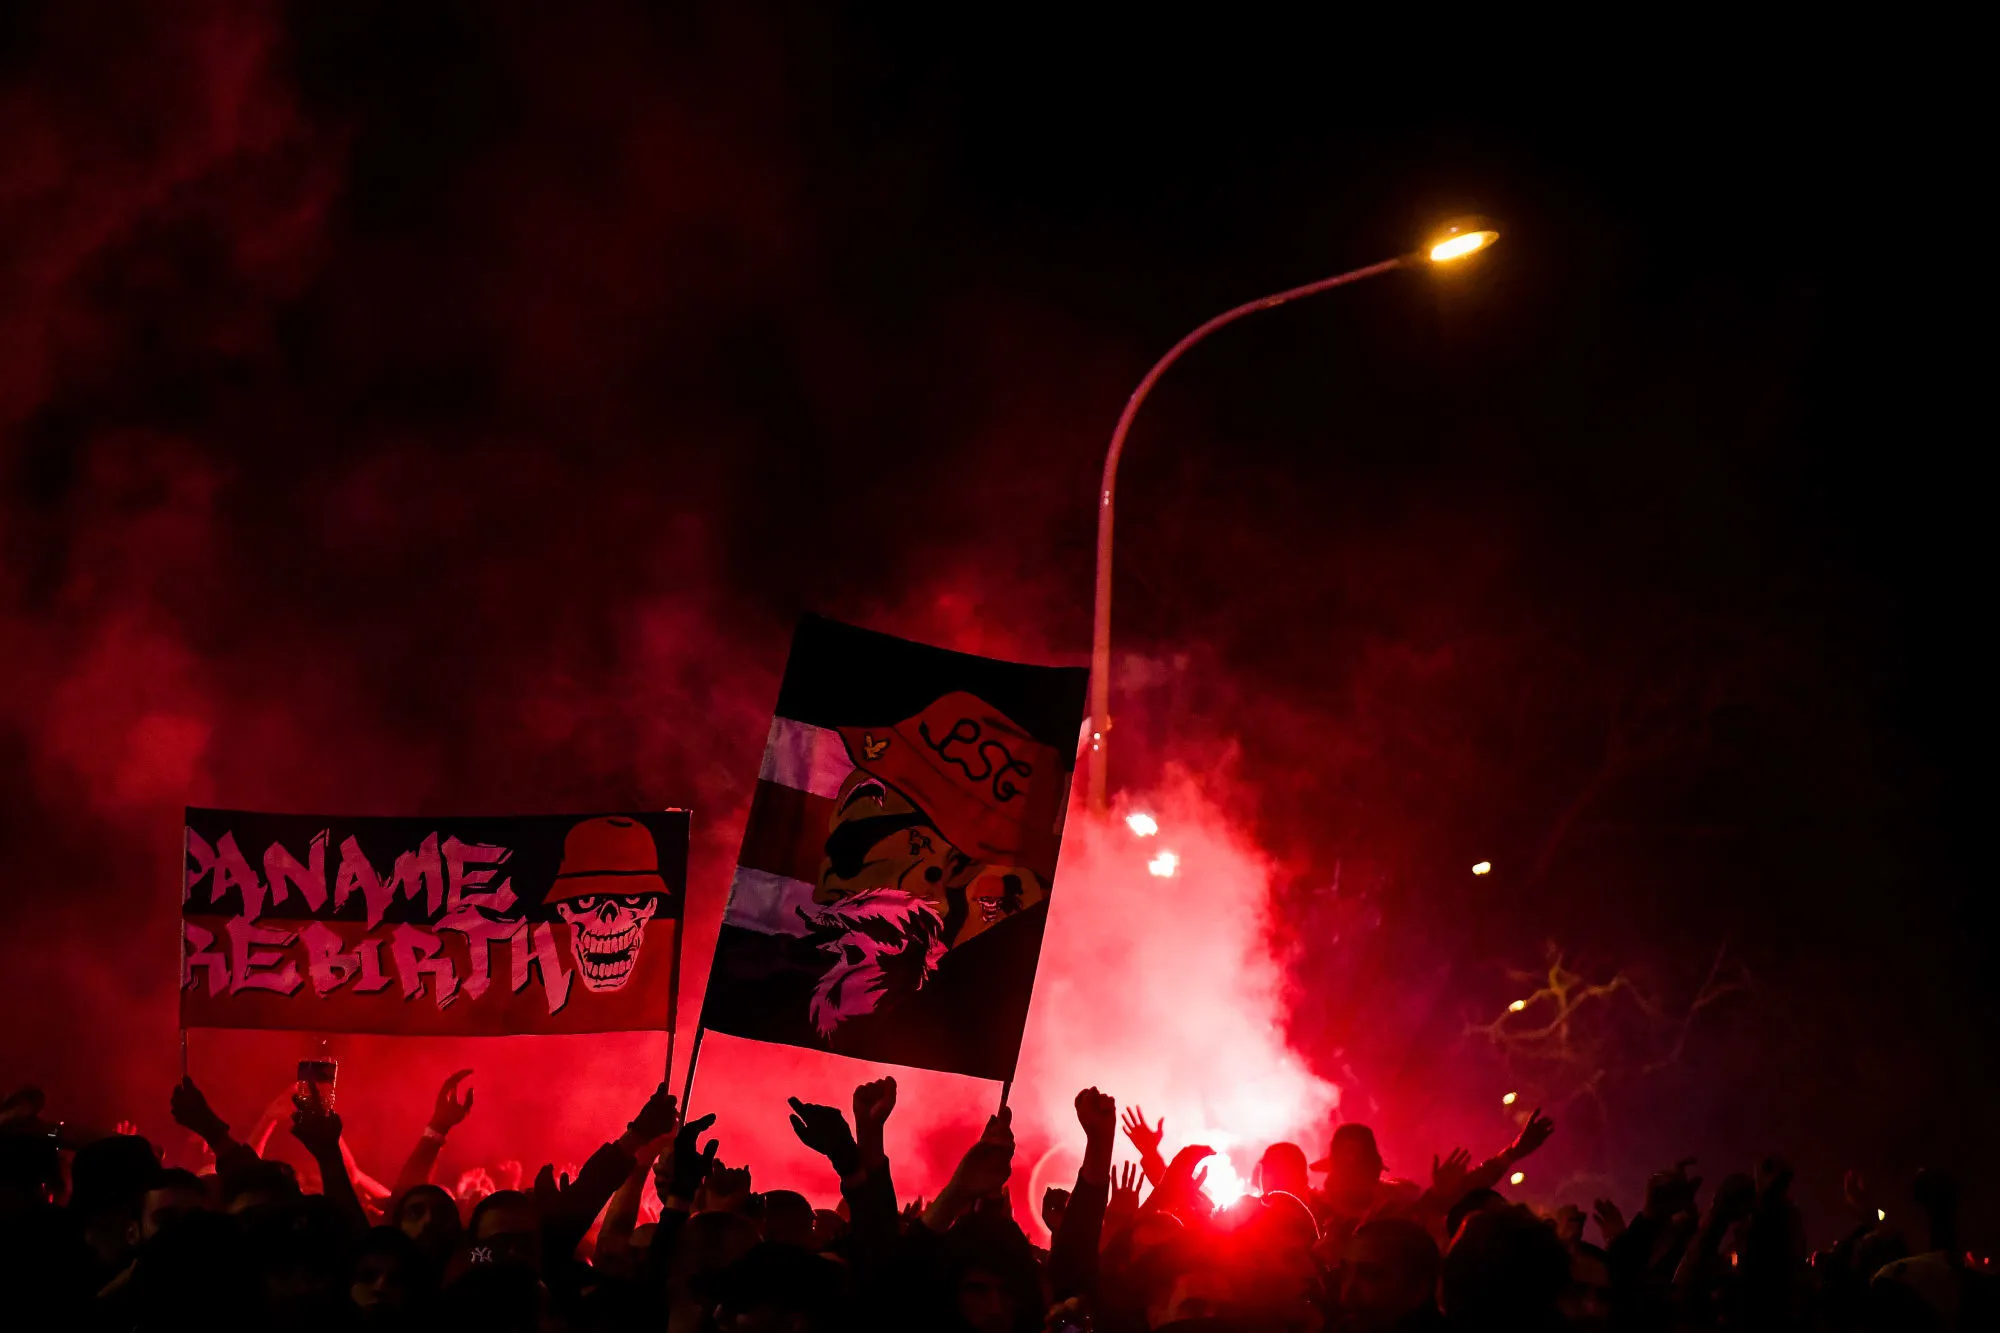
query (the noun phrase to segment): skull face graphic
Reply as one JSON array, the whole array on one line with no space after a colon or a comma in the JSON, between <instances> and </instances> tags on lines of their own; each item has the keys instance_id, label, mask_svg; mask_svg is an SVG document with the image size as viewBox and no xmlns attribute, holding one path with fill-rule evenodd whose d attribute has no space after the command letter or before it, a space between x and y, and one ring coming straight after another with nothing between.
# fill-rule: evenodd
<instances>
[{"instance_id":1,"label":"skull face graphic","mask_svg":"<svg viewBox=\"0 0 2000 1333\"><path fill-rule=\"evenodd\" d=\"M659 910L658 894L615 896L585 895L555 904L560 918L572 927L572 951L585 990L600 992L619 990L631 978L644 937L644 926Z\"/></svg>"},{"instance_id":2,"label":"skull face graphic","mask_svg":"<svg viewBox=\"0 0 2000 1333\"><path fill-rule=\"evenodd\" d=\"M571 928L571 950L579 977L588 992L614 992L624 987L635 973L647 926L671 895L659 871L657 849L650 830L633 819L613 816L586 820L573 827L566 837L561 865L543 904Z\"/></svg>"}]
</instances>

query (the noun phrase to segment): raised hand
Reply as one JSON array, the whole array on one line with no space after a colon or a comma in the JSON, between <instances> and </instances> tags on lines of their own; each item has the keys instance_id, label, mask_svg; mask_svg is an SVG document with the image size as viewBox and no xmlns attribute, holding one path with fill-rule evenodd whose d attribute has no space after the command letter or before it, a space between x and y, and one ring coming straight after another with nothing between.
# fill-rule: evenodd
<instances>
[{"instance_id":1,"label":"raised hand","mask_svg":"<svg viewBox=\"0 0 2000 1333\"><path fill-rule=\"evenodd\" d=\"M887 1165L884 1138L886 1122L896 1105L897 1086L892 1076L858 1085L853 1096L859 1170L873 1172Z\"/></svg>"},{"instance_id":2,"label":"raised hand","mask_svg":"<svg viewBox=\"0 0 2000 1333\"><path fill-rule=\"evenodd\" d=\"M1433 1159L1431 1192L1436 1200L1447 1209L1465 1195L1467 1178L1470 1168L1470 1154L1465 1148L1456 1148L1441 1161L1434 1155Z\"/></svg>"},{"instance_id":3,"label":"raised hand","mask_svg":"<svg viewBox=\"0 0 2000 1333\"><path fill-rule=\"evenodd\" d=\"M748 1167L732 1168L716 1164L708 1174L703 1186L706 1211L731 1212L741 1213L747 1208L751 1193L751 1173Z\"/></svg>"},{"instance_id":4,"label":"raised hand","mask_svg":"<svg viewBox=\"0 0 2000 1333\"><path fill-rule=\"evenodd\" d=\"M1115 1170L1110 1198L1110 1206L1125 1205L1136 1211L1139 1201L1141 1175L1138 1167L1132 1163L1125 1163Z\"/></svg>"},{"instance_id":5,"label":"raised hand","mask_svg":"<svg viewBox=\"0 0 2000 1333\"><path fill-rule=\"evenodd\" d=\"M1201 1188L1206 1179L1206 1168L1200 1165L1216 1151L1206 1145L1191 1145L1181 1149L1165 1170L1148 1202L1148 1207L1168 1210L1187 1208L1199 1211L1203 1210Z\"/></svg>"},{"instance_id":6,"label":"raised hand","mask_svg":"<svg viewBox=\"0 0 2000 1333\"><path fill-rule=\"evenodd\" d=\"M294 1098L294 1109L291 1121L291 1133L316 1161L324 1162L330 1157L344 1173L344 1163L340 1162L340 1144L342 1121L338 1115L325 1109L314 1099L304 1096Z\"/></svg>"},{"instance_id":7,"label":"raised hand","mask_svg":"<svg viewBox=\"0 0 2000 1333\"><path fill-rule=\"evenodd\" d=\"M120 1119L114 1127L114 1134L121 1136L138 1136L139 1128L135 1122L128 1119Z\"/></svg>"},{"instance_id":8,"label":"raised hand","mask_svg":"<svg viewBox=\"0 0 2000 1333\"><path fill-rule=\"evenodd\" d=\"M1627 1222L1622 1212L1614 1202L1606 1198L1599 1198L1594 1201L1593 1214L1607 1245L1624 1233L1627 1228Z\"/></svg>"},{"instance_id":9,"label":"raised hand","mask_svg":"<svg viewBox=\"0 0 2000 1333\"><path fill-rule=\"evenodd\" d=\"M970 1199L976 1199L996 1192L1004 1186L1010 1175L1015 1144L1011 1128L1011 1108L1002 1107L988 1122L980 1137L966 1152L955 1170L948 1187Z\"/></svg>"},{"instance_id":10,"label":"raised hand","mask_svg":"<svg viewBox=\"0 0 2000 1333\"><path fill-rule=\"evenodd\" d=\"M1141 1107L1133 1106L1125 1110L1122 1123L1125 1134L1141 1154L1158 1153L1163 1139L1164 1123L1163 1115L1156 1125L1148 1126Z\"/></svg>"},{"instance_id":11,"label":"raised hand","mask_svg":"<svg viewBox=\"0 0 2000 1333\"><path fill-rule=\"evenodd\" d=\"M1663 1220L1692 1208L1702 1179L1687 1175L1687 1168L1695 1163L1695 1158L1684 1158L1671 1169L1656 1173L1648 1181L1644 1211L1648 1216Z\"/></svg>"},{"instance_id":12,"label":"raised hand","mask_svg":"<svg viewBox=\"0 0 2000 1333\"><path fill-rule=\"evenodd\" d=\"M459 1087L474 1071L470 1069L462 1069L451 1074L442 1084L437 1094L428 1127L440 1135L446 1134L465 1120L473 1107L474 1089L467 1088L462 1102L455 1097Z\"/></svg>"},{"instance_id":13,"label":"raised hand","mask_svg":"<svg viewBox=\"0 0 2000 1333\"><path fill-rule=\"evenodd\" d=\"M1540 1108L1536 1108L1523 1125L1516 1138L1504 1154L1509 1162L1517 1162L1532 1154L1544 1145L1553 1132L1554 1124L1553 1120L1542 1115Z\"/></svg>"},{"instance_id":14,"label":"raised hand","mask_svg":"<svg viewBox=\"0 0 2000 1333\"><path fill-rule=\"evenodd\" d=\"M838 1109L826 1105L806 1103L795 1097L788 1099L792 1111L790 1123L800 1141L826 1158L843 1177L852 1171L858 1156L856 1140L845 1118ZM856 1097L857 1107L861 1100L861 1092L857 1090Z\"/></svg>"},{"instance_id":15,"label":"raised hand","mask_svg":"<svg viewBox=\"0 0 2000 1333\"><path fill-rule=\"evenodd\" d=\"M675 1132L679 1122L679 1116L676 1099L669 1093L667 1082L663 1079L628 1126L628 1134L641 1142L661 1137Z\"/></svg>"},{"instance_id":16,"label":"raised hand","mask_svg":"<svg viewBox=\"0 0 2000 1333\"><path fill-rule=\"evenodd\" d=\"M897 1086L894 1077L887 1077L858 1085L853 1096L853 1109L857 1132L864 1135L871 1130L878 1135L897 1104Z\"/></svg>"},{"instance_id":17,"label":"raised hand","mask_svg":"<svg viewBox=\"0 0 2000 1333\"><path fill-rule=\"evenodd\" d=\"M211 1107L191 1078L186 1077L174 1088L170 1098L170 1111L175 1122L199 1136L212 1145L227 1138L230 1128Z\"/></svg>"},{"instance_id":18,"label":"raised hand","mask_svg":"<svg viewBox=\"0 0 2000 1333\"><path fill-rule=\"evenodd\" d=\"M546 1162L537 1172L533 1180L532 1191L544 1217L550 1217L559 1204L562 1196L571 1187L571 1178L566 1171L559 1176L554 1165Z\"/></svg>"},{"instance_id":19,"label":"raised hand","mask_svg":"<svg viewBox=\"0 0 2000 1333\"><path fill-rule=\"evenodd\" d=\"M1045 1189L1040 1208L1040 1217L1045 1227L1052 1233L1059 1229L1062 1217L1068 1206L1071 1198L1071 1190L1052 1186Z\"/></svg>"},{"instance_id":20,"label":"raised hand","mask_svg":"<svg viewBox=\"0 0 2000 1333\"><path fill-rule=\"evenodd\" d=\"M1079 1092L1074 1100L1078 1119L1090 1143L1106 1145L1107 1150L1118 1129L1117 1105L1114 1098L1091 1087Z\"/></svg>"},{"instance_id":21,"label":"raised hand","mask_svg":"<svg viewBox=\"0 0 2000 1333\"><path fill-rule=\"evenodd\" d=\"M656 1184L663 1200L674 1200L689 1204L715 1165L720 1140L712 1139L704 1146L698 1146L699 1137L713 1126L717 1118L714 1112L682 1124L676 1135L672 1153L666 1162L665 1182L658 1180L660 1172L656 1170Z\"/></svg>"},{"instance_id":22,"label":"raised hand","mask_svg":"<svg viewBox=\"0 0 2000 1333\"><path fill-rule=\"evenodd\" d=\"M1732 1173L1720 1182L1710 1204L1709 1218L1710 1224L1721 1229L1751 1214L1757 1201L1758 1191L1756 1180L1742 1173Z\"/></svg>"}]
</instances>

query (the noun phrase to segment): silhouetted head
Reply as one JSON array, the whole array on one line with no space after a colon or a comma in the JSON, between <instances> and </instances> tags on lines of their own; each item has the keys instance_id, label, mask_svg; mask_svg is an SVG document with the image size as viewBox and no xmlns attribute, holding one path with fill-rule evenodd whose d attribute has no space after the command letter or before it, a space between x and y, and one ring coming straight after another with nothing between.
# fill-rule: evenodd
<instances>
[{"instance_id":1,"label":"silhouetted head","mask_svg":"<svg viewBox=\"0 0 2000 1333\"><path fill-rule=\"evenodd\" d=\"M1403 1218L1386 1218L1367 1221L1357 1228L1345 1247L1341 1271L1341 1308L1352 1316L1357 1330L1387 1329L1420 1310L1434 1306L1440 1263L1439 1248L1422 1226Z\"/></svg>"},{"instance_id":2,"label":"silhouetted head","mask_svg":"<svg viewBox=\"0 0 2000 1333\"><path fill-rule=\"evenodd\" d=\"M1269 1145L1260 1158L1257 1170L1257 1183L1261 1192L1265 1194L1280 1192L1303 1198L1309 1193L1309 1178L1307 1157L1302 1148L1291 1142L1280 1142Z\"/></svg>"},{"instance_id":3,"label":"silhouetted head","mask_svg":"<svg viewBox=\"0 0 2000 1333\"><path fill-rule=\"evenodd\" d=\"M1443 1311L1454 1321L1474 1328L1534 1328L1555 1321L1558 1301L1570 1281L1570 1257L1549 1227L1521 1206L1475 1212L1467 1217L1443 1262L1441 1289Z\"/></svg>"}]
</instances>

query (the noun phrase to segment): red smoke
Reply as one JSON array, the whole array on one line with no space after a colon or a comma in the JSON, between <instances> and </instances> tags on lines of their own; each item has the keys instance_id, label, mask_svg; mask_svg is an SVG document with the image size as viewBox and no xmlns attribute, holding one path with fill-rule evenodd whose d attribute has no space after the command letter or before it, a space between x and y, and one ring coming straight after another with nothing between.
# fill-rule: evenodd
<instances>
[{"instance_id":1,"label":"red smoke","mask_svg":"<svg viewBox=\"0 0 2000 1333\"><path fill-rule=\"evenodd\" d=\"M1465 1031L1502 1008L1553 936L1592 977L1629 973L1667 1016L1671 1068L1607 1039L1603 1067L1555 1070L1563 1127L1530 1181L1593 1172L1591 1190L1693 1151L1718 1164L1768 1151L1764 1125L1797 1125L1800 1180L1836 1181L1857 1115L1885 1141L1989 1142L1953 1075L1990 1006L1977 989L1859 989L1826 958L1920 958L1927 978L1989 977L1959 910L1977 897L1937 814L1943 783L1884 697L1931 699L1955 735L1974 651L1903 650L1902 624L1966 625L1949 560L1893 535L1871 460L1856 504L1819 457L1805 374L1821 335L1782 267L1811 247L1745 251L1743 230L1791 225L1770 194L1774 148L1735 121L1706 141L1677 118L1668 172L1641 145L1422 129L1354 135L1321 105L1259 100L1320 83L1259 76L1252 96L1189 100L1181 69L1113 90L1108 119L1078 113L1128 62L1079 58L1075 88L1029 80L1002 31L943 61L816 14L775 25L742 8L356 4L13 5L0 21L0 992L10 1016L0 1071L48 1084L56 1111L168 1137L180 806L425 814L691 805L696 819L683 1017L690 1030L792 621L804 609L976 653L1076 664L1089 637L1090 520L1104 433L1150 355L1217 308L1401 246L1458 190L1519 219L1484 277L1446 287L1399 280L1244 322L1190 356L1151 399L1121 480L1117 782L1146 793L1181 875L1150 877L1127 830L1072 831L1022 1073L1023 1171L1073 1134L1067 1100L1087 1081L1168 1119L1169 1136L1231 1133L1234 1170L1266 1135L1318 1144L1335 1089L1404 1172L1453 1139L1495 1147L1515 1072ZM628 1119L664 1055L658 1036L463 1043L342 1041L342 1106L365 1165L388 1174L450 1069L476 1066L479 1102L444 1164L579 1157ZM784 1094L842 1101L865 1066L716 1039L704 1053L698 1099L723 1111L724 1151L787 1183L822 1180L784 1127ZM935 1184L998 1090L909 1073L895 1143L907 1193ZM246 1128L308 1043L285 1035L196 1033L191 1061L227 1117ZM1759 985L1672 1027L1724 937ZM1737 162L1735 193L1681 170ZM1910 436L1900 401L1875 438Z\"/></svg>"}]
</instances>

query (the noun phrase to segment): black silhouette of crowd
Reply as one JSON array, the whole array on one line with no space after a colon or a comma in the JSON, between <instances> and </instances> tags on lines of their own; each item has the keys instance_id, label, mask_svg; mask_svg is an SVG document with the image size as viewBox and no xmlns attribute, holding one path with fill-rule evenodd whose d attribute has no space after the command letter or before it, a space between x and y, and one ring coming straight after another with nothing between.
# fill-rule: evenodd
<instances>
[{"instance_id":1,"label":"black silhouette of crowd","mask_svg":"<svg viewBox=\"0 0 2000 1333\"><path fill-rule=\"evenodd\" d=\"M1015 1147L1007 1110L992 1117L935 1198L899 1203L883 1133L898 1098L893 1078L858 1086L850 1111L792 1100L792 1128L838 1181L841 1207L819 1210L794 1189L754 1190L750 1168L723 1163L710 1114L682 1122L663 1083L623 1131L572 1173L544 1167L527 1187L468 1176L457 1195L430 1180L445 1137L472 1110L461 1072L439 1090L431 1118L392 1188L364 1176L343 1149L340 1118L308 1088L282 1109L313 1168L297 1170L263 1153L275 1115L240 1141L190 1080L173 1090L172 1116L213 1154L201 1171L166 1167L153 1144L131 1132L78 1140L47 1115L43 1094L25 1087L0 1110L0 1326L9 1329L290 1329L671 1330L972 1330L989 1333L1077 1330L1997 1329L1993 1276L1959 1243L1954 1183L1929 1172L1916 1179L1914 1232L1882 1223L1851 1177L1848 1193L1864 1219L1827 1249L1809 1253L1786 1164L1774 1158L1703 1193L1687 1161L1653 1176L1628 1214L1609 1199L1543 1216L1497 1192L1516 1162L1540 1148L1554 1126L1537 1112L1505 1150L1475 1167L1463 1150L1434 1161L1429 1187L1387 1178L1371 1129L1342 1123L1319 1162L1291 1143L1270 1145L1257 1167L1258 1191L1217 1209L1203 1192L1203 1145L1163 1156L1163 1126L1128 1108L1122 1122L1140 1163L1113 1168L1119 1109L1094 1087L1074 1100L1086 1148L1074 1186L1039 1201L1052 1238L1043 1251L1017 1225L1007 1200Z\"/></svg>"}]
</instances>

